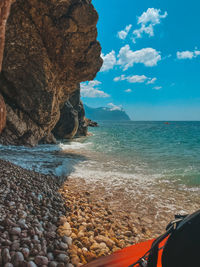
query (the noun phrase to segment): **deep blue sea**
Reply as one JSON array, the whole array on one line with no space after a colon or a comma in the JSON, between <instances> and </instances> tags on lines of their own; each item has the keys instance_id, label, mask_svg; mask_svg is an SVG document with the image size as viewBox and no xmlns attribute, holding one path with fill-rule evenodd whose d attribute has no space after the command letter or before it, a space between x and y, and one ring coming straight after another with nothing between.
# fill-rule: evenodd
<instances>
[{"instance_id":1,"label":"deep blue sea","mask_svg":"<svg viewBox=\"0 0 200 267\"><path fill-rule=\"evenodd\" d=\"M129 121L125 122L99 122L100 127L96 128L90 128L91 136L76 139L71 142L61 141L56 145L41 145L35 148L16 147L12 146L8 147L0 146L0 158L8 160L23 167L46 173L50 173L58 175L67 175L93 180L103 179L112 181L119 184L126 180L130 182L135 179L149 181L153 181L163 179L176 184L181 184L189 188L200 189L200 122L170 122L167 124L164 122L140 122Z\"/></svg>"}]
</instances>

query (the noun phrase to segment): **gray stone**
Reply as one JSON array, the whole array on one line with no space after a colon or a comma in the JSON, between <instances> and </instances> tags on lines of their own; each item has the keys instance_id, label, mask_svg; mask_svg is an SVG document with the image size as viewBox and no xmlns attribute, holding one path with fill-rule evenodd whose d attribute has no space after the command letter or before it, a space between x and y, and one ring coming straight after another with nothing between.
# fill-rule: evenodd
<instances>
[{"instance_id":1,"label":"gray stone","mask_svg":"<svg viewBox=\"0 0 200 267\"><path fill-rule=\"evenodd\" d=\"M35 259L35 263L40 266L44 265L48 265L49 260L48 259L47 257L41 256L36 256Z\"/></svg>"}]
</instances>

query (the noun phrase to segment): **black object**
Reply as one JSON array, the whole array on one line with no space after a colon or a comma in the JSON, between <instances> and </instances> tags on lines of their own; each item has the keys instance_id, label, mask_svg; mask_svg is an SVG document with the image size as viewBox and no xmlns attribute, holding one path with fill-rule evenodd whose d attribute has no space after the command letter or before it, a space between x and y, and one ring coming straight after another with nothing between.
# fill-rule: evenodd
<instances>
[{"instance_id":1,"label":"black object","mask_svg":"<svg viewBox=\"0 0 200 267\"><path fill-rule=\"evenodd\" d=\"M143 267L156 267L158 258L159 245L165 238L169 236L163 249L162 258L162 267L200 267L200 256L199 258L200 250L200 210L190 215L175 215L175 220L170 223L166 228L166 232L155 240L152 245L151 249L141 258L138 261L128 267L140 266Z\"/></svg>"}]
</instances>

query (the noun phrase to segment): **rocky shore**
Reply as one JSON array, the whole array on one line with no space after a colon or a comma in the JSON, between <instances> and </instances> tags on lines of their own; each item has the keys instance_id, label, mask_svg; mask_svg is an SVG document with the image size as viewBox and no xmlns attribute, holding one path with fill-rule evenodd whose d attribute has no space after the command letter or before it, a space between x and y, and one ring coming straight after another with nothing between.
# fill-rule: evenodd
<instances>
[{"instance_id":1,"label":"rocky shore","mask_svg":"<svg viewBox=\"0 0 200 267\"><path fill-rule=\"evenodd\" d=\"M0 266L10 267L15 266L23 267L48 266L52 267L57 266L73 266L69 263L70 259L67 251L71 243L71 239L65 234L61 237L58 233L58 227L67 227L65 221L66 209L62 199L58 191L60 184L56 178L25 170L10 163L0 160L0 247Z\"/></svg>"},{"instance_id":2,"label":"rocky shore","mask_svg":"<svg viewBox=\"0 0 200 267\"><path fill-rule=\"evenodd\" d=\"M182 188L178 188L175 184L164 181L151 182L145 185L141 181L132 188L135 194L131 195L127 190L128 186L120 186L120 188L110 187L109 183L98 181L89 181L86 179L74 178L70 178L60 187L60 192L68 209L67 221L69 222L71 229L72 244L69 248L69 254L71 261L74 266L81 266L97 258L111 254L118 250L136 243L155 238L164 233L167 225L173 219L175 214L186 214L191 213L199 209L200 203L199 192L194 192L186 191Z\"/></svg>"},{"instance_id":3,"label":"rocky shore","mask_svg":"<svg viewBox=\"0 0 200 267\"><path fill-rule=\"evenodd\" d=\"M35 172L26 170L7 162L0 160L0 251L0 266L10 267L15 266L24 267L47 266L52 267L56 266L61 267L81 266L99 257L108 255L122 248L132 244L137 240L139 231L141 231L141 237L147 237L148 235L145 228L141 227L138 230L130 221L130 219L125 212L119 217L109 208L104 198L98 199L94 199L89 191L84 190L80 190L81 180L79 185L70 180L66 180L63 184L59 178L40 174Z\"/></svg>"},{"instance_id":4,"label":"rocky shore","mask_svg":"<svg viewBox=\"0 0 200 267\"><path fill-rule=\"evenodd\" d=\"M69 222L71 229L72 244L69 248L69 253L73 266L81 266L97 258L111 254L123 248L134 244L140 240L150 238L151 233L148 228L147 224L140 223L140 219L138 215L133 220L126 211L120 210L117 212L110 207L110 203L108 198L102 195L101 197L96 197L86 185L83 180L79 179L76 181L73 179L68 179L59 190L65 201L66 207L68 207L68 214L67 221Z\"/></svg>"},{"instance_id":5,"label":"rocky shore","mask_svg":"<svg viewBox=\"0 0 200 267\"><path fill-rule=\"evenodd\" d=\"M175 186L164 182L148 185L148 189L140 183L134 186L135 194L131 198L123 186L118 189L113 186L111 191L108 184L99 182L93 182L78 178L69 178L64 180L57 177L49 176L26 170L7 162L0 160L0 266L11 267L33 267L37 266L60 267L79 267L100 257L112 254L118 250L136 243L153 238L163 233L168 222L173 219L174 214L192 212L199 208L200 199L198 193L193 193L177 189Z\"/></svg>"}]
</instances>

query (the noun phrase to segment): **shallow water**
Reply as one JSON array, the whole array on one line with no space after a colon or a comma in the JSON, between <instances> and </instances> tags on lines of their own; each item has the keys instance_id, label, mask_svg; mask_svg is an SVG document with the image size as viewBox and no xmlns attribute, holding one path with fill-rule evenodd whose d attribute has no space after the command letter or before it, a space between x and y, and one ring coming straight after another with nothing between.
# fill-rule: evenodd
<instances>
[{"instance_id":1,"label":"shallow water","mask_svg":"<svg viewBox=\"0 0 200 267\"><path fill-rule=\"evenodd\" d=\"M200 122L171 122L167 124L160 122L100 122L100 127L96 128L89 128L93 135L86 138L79 138L71 142L61 142L56 145L41 145L35 148L16 147L12 146L8 147L0 146L0 158L8 160L23 167L41 172L54 174L59 176L64 175L68 175L87 179L92 181L99 180L110 182L110 186L114 185L119 186L123 183L128 185L127 190L131 187L131 182L138 183L145 181L146 185L153 183L158 179L172 182L178 186L181 185L184 189L191 190L199 190L200 186Z\"/></svg>"}]
</instances>

